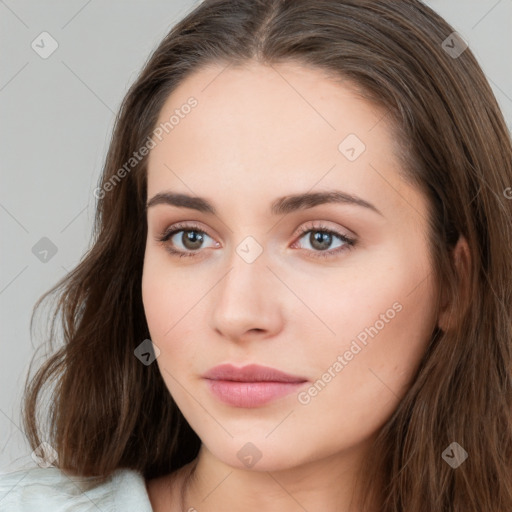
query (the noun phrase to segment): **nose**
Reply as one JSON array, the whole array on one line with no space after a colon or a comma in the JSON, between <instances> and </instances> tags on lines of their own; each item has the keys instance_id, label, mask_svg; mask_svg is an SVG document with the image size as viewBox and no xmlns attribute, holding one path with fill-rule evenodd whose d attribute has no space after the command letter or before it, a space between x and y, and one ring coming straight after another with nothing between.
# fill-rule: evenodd
<instances>
[{"instance_id":1,"label":"nose","mask_svg":"<svg viewBox=\"0 0 512 512\"><path fill-rule=\"evenodd\" d=\"M264 338L276 335L283 327L283 291L277 278L267 267L268 262L264 252L254 261L250 263L245 260L234 250L229 261L229 269L213 291L211 295L211 326L217 333L230 340L238 342L256 337Z\"/></svg>"}]
</instances>

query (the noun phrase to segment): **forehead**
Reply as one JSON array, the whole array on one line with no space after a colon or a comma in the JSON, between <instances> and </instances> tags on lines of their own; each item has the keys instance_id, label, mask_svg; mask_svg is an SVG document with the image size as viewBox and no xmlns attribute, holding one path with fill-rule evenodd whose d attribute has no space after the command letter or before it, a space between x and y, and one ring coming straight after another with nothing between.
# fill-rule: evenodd
<instances>
[{"instance_id":1,"label":"forehead","mask_svg":"<svg viewBox=\"0 0 512 512\"><path fill-rule=\"evenodd\" d=\"M382 187L384 174L398 190L406 185L398 181L398 162L394 155L396 141L385 115L386 111L360 97L351 83L333 79L320 70L293 63L265 65L249 63L242 66L218 64L201 68L185 79L170 95L160 112L157 126L168 126L150 152L148 164L148 196L164 189L174 188L182 192L206 196L235 189L240 196L266 198L318 188L342 187L345 191L359 194L362 189L375 196ZM185 107L192 96L197 103L194 108Z\"/></svg>"}]
</instances>

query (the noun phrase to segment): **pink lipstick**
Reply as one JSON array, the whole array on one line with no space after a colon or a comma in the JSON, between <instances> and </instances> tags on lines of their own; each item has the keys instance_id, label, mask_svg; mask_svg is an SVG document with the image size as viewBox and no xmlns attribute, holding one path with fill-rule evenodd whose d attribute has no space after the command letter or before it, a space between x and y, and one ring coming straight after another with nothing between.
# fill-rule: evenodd
<instances>
[{"instance_id":1,"label":"pink lipstick","mask_svg":"<svg viewBox=\"0 0 512 512\"><path fill-rule=\"evenodd\" d=\"M273 400L297 391L307 380L306 378L289 374L273 368L253 364L238 368L230 364L223 364L213 368L203 375L212 393L221 401L236 407L252 408L261 406Z\"/></svg>"}]
</instances>

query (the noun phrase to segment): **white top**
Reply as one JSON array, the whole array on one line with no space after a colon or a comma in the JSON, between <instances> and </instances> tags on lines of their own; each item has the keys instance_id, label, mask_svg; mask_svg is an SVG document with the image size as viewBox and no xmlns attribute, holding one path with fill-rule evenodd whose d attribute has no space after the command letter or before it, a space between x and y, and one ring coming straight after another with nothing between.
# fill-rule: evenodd
<instances>
[{"instance_id":1,"label":"white top","mask_svg":"<svg viewBox=\"0 0 512 512\"><path fill-rule=\"evenodd\" d=\"M44 468L38 466L27 469L18 470L0 475L0 512L83 512L87 511L104 512L152 512L143 474L131 469L117 469L104 484L100 484L95 477L73 477L65 475L59 468L53 467Z\"/></svg>"}]
</instances>

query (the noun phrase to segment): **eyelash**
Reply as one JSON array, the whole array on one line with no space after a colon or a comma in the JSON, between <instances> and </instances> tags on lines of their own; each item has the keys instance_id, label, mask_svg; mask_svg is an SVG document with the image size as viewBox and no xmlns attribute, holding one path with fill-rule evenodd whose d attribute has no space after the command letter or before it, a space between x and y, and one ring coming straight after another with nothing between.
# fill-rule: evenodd
<instances>
[{"instance_id":1,"label":"eyelash","mask_svg":"<svg viewBox=\"0 0 512 512\"><path fill-rule=\"evenodd\" d=\"M310 226L302 227L297 235L299 241L306 233L313 232L322 232L339 238L345 244L333 250L323 251L307 251L314 253L314 258L330 258L338 255L340 252L353 249L356 244L356 240L331 229L321 224L317 224ZM167 244L170 238L181 231L192 231L211 237L204 230L200 229L198 225L178 223L167 229L156 238L158 242L165 246L166 250L173 256L184 257L195 257L200 251L192 251L186 252L174 249Z\"/></svg>"}]
</instances>

